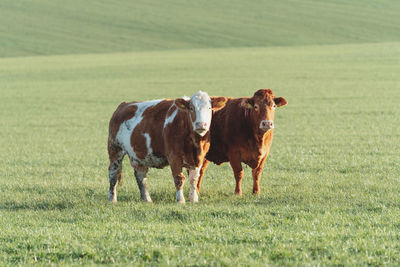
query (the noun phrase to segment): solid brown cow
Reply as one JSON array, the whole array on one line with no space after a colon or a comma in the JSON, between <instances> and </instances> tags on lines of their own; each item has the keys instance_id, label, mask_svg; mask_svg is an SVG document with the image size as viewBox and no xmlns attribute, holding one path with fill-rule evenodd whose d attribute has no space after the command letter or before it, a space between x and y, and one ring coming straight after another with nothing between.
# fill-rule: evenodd
<instances>
[{"instance_id":1,"label":"solid brown cow","mask_svg":"<svg viewBox=\"0 0 400 267\"><path fill-rule=\"evenodd\" d=\"M250 98L229 98L224 108L216 112L213 116L210 132L211 132L211 145L201 170L197 188L200 192L201 183L205 170L210 161L218 165L229 161L234 173L236 183L235 194L242 195L241 183L243 176L242 161L252 168L253 184L253 193L258 194L260 193L259 183L262 170L269 153L273 136L275 108L286 105L287 101L281 97L275 97L271 89L260 89Z\"/></svg>"},{"instance_id":2,"label":"solid brown cow","mask_svg":"<svg viewBox=\"0 0 400 267\"><path fill-rule=\"evenodd\" d=\"M183 185L185 178L182 172L183 167L188 169L191 186L190 195L190 201L197 202L198 198L196 188L201 166L210 145L210 138L209 129L211 122L212 110L217 110L223 107L227 99L223 97L210 98L207 93L199 91L190 98L183 98L172 100L159 100L140 102L121 103L110 120L109 128L108 149L110 162L109 169L109 201L117 202L116 186L117 180L121 181L122 162L125 155L129 156L143 201L152 202L147 187L147 180L146 176L149 167L160 168L170 165L177 190L176 202L185 202L183 194Z\"/></svg>"}]
</instances>

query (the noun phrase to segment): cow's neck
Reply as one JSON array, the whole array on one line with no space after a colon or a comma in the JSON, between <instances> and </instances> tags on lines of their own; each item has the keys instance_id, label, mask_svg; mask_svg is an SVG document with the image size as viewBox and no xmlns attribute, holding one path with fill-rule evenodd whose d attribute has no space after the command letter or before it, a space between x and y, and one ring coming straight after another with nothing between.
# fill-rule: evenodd
<instances>
[{"instance_id":1,"label":"cow's neck","mask_svg":"<svg viewBox=\"0 0 400 267\"><path fill-rule=\"evenodd\" d=\"M192 146L196 148L197 151L198 149L198 153L201 153L203 149L203 146L204 142L209 142L210 138L210 131L209 131L203 136L198 135L193 129L192 122L189 116L186 116L186 118L185 122L186 126L189 130L189 138L191 142L192 143L187 145Z\"/></svg>"},{"instance_id":2,"label":"cow's neck","mask_svg":"<svg viewBox=\"0 0 400 267\"><path fill-rule=\"evenodd\" d=\"M191 141L186 144L189 150L190 148L191 152L191 157L190 161L192 161L193 166L197 166L200 167L201 162L209 148L210 144L210 134L209 130L203 137L199 135L191 129L190 134L190 140Z\"/></svg>"},{"instance_id":3,"label":"cow's neck","mask_svg":"<svg viewBox=\"0 0 400 267\"><path fill-rule=\"evenodd\" d=\"M254 132L253 136L257 143L264 143L265 140L273 135L273 130L268 130L270 131L264 132L256 131L258 132L252 131Z\"/></svg>"},{"instance_id":4,"label":"cow's neck","mask_svg":"<svg viewBox=\"0 0 400 267\"><path fill-rule=\"evenodd\" d=\"M190 136L194 146L197 148L200 148L202 143L205 142L209 142L210 136L210 131L209 131L203 136L198 135L191 127L191 131Z\"/></svg>"}]
</instances>

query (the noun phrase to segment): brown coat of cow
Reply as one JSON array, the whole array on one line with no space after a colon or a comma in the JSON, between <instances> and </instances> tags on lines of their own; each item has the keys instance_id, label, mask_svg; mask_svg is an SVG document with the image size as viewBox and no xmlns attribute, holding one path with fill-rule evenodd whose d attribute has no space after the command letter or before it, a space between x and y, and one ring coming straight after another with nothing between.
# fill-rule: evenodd
<instances>
[{"instance_id":1,"label":"brown coat of cow","mask_svg":"<svg viewBox=\"0 0 400 267\"><path fill-rule=\"evenodd\" d=\"M191 190L190 201L197 201L196 185L202 163L210 145L210 138L209 129L211 121L211 107L214 111L224 106L227 98L219 97L210 98L208 94L201 91L193 95L191 99L159 100L140 102L121 103L114 113L109 124L108 150L110 163L109 168L109 201L117 202L116 183L121 180L122 161L125 155L129 156L131 164L134 169L138 186L143 200L152 202L147 187L147 173L149 167L160 168L170 165L177 191L176 200L180 202L185 202L182 189L185 178L182 172L182 168L188 168L191 184Z\"/></svg>"},{"instance_id":2,"label":"brown coat of cow","mask_svg":"<svg viewBox=\"0 0 400 267\"><path fill-rule=\"evenodd\" d=\"M250 98L229 98L224 108L216 112L213 116L210 132L211 132L211 145L201 169L197 189L200 192L201 182L205 171L210 161L219 165L225 162L229 162L233 170L236 183L235 194L242 195L241 183L243 178L242 162L252 168L253 184L253 193L258 194L260 193L259 183L261 174L272 144L274 123L273 125L275 108L286 105L287 101L281 97L276 98L271 89L260 89Z\"/></svg>"}]
</instances>

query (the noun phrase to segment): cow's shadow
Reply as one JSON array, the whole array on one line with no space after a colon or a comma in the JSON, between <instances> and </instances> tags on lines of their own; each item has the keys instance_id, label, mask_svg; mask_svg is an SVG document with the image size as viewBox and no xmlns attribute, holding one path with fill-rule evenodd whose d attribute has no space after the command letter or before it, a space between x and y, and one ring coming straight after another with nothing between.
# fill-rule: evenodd
<instances>
[{"instance_id":1,"label":"cow's shadow","mask_svg":"<svg viewBox=\"0 0 400 267\"><path fill-rule=\"evenodd\" d=\"M149 192L153 203L162 203L169 204L174 202L175 200L175 196L176 192L173 190L159 189L155 189L157 190L152 190ZM139 190L134 189L136 190L129 190L129 192L121 192L117 193L118 198L118 202L134 202L132 203L138 202L145 203L140 197L140 195Z\"/></svg>"},{"instance_id":2,"label":"cow's shadow","mask_svg":"<svg viewBox=\"0 0 400 267\"><path fill-rule=\"evenodd\" d=\"M55 201L51 199L50 200L32 201L23 201L25 202L12 201L0 202L0 210L16 211L25 210L44 210L42 211L58 210L63 211L61 210L69 209L74 207L74 203L67 201Z\"/></svg>"}]
</instances>

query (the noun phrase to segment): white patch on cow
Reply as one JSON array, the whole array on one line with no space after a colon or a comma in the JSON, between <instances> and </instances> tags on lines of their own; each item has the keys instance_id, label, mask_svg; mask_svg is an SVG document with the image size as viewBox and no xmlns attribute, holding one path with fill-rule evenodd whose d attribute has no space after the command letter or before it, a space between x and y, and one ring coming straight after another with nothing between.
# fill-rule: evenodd
<instances>
[{"instance_id":1,"label":"white patch on cow","mask_svg":"<svg viewBox=\"0 0 400 267\"><path fill-rule=\"evenodd\" d=\"M164 122L164 127L162 128L164 128L170 123L172 123L176 116L178 112L178 108L175 108L175 110L171 115L167 116ZM174 104L173 105L174 107Z\"/></svg>"},{"instance_id":2,"label":"white patch on cow","mask_svg":"<svg viewBox=\"0 0 400 267\"><path fill-rule=\"evenodd\" d=\"M145 133L143 134L146 140L147 154L148 155L152 154L151 143L151 139L149 134L147 133Z\"/></svg>"},{"instance_id":3,"label":"white patch on cow","mask_svg":"<svg viewBox=\"0 0 400 267\"><path fill-rule=\"evenodd\" d=\"M121 124L116 136L116 140L121 146L124 150L125 153L127 153L131 160L137 161L138 159L131 145L130 141L132 133L137 125L142 121L143 117L143 112L148 108L154 106L164 100L163 99L156 100L136 103L130 104L138 107L135 114L131 119L127 120Z\"/></svg>"},{"instance_id":4,"label":"white patch on cow","mask_svg":"<svg viewBox=\"0 0 400 267\"><path fill-rule=\"evenodd\" d=\"M184 197L183 190L178 190L176 194L176 202L181 203L185 203L185 199Z\"/></svg>"},{"instance_id":5,"label":"white patch on cow","mask_svg":"<svg viewBox=\"0 0 400 267\"><path fill-rule=\"evenodd\" d=\"M200 175L200 167L197 168L189 169L189 174L190 188L190 192L189 196L190 202L198 202L198 196L196 188L197 188L198 179Z\"/></svg>"},{"instance_id":6,"label":"white patch on cow","mask_svg":"<svg viewBox=\"0 0 400 267\"><path fill-rule=\"evenodd\" d=\"M164 157L157 156L153 154L153 151L151 147L151 138L149 134L148 133L144 133L143 136L144 136L146 140L147 154L145 158L146 159L136 159L136 161L142 165L149 167L160 168L161 168L165 167L168 163L167 159Z\"/></svg>"},{"instance_id":7,"label":"white patch on cow","mask_svg":"<svg viewBox=\"0 0 400 267\"><path fill-rule=\"evenodd\" d=\"M194 129L200 136L204 136L208 131L211 123L212 112L211 101L209 95L205 92L200 91L196 93L191 97L190 101L193 106L195 110L196 116L196 121L192 122L193 131ZM196 123L205 123L206 127L201 131L196 131Z\"/></svg>"}]
</instances>

